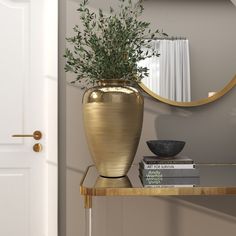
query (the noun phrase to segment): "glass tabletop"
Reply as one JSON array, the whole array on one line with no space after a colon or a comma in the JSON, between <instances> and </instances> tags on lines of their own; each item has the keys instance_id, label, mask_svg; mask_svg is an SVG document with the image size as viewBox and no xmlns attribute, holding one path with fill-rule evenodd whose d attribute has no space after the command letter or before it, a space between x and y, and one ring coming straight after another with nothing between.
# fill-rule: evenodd
<instances>
[{"instance_id":1,"label":"glass tabletop","mask_svg":"<svg viewBox=\"0 0 236 236\"><path fill-rule=\"evenodd\" d=\"M149 182L152 184L143 184L139 175L139 165L133 164L126 177L118 178L106 178L99 176L95 166L89 166L80 184L80 191L82 195L97 196L140 196L144 195L148 196L167 195L232 195L236 194L236 164L197 164L196 167L199 171L199 176L188 178L163 178L159 178L157 182L152 179L155 182ZM162 184L162 182L166 183L166 179L169 184ZM180 182L186 184L177 184Z\"/></svg>"}]
</instances>

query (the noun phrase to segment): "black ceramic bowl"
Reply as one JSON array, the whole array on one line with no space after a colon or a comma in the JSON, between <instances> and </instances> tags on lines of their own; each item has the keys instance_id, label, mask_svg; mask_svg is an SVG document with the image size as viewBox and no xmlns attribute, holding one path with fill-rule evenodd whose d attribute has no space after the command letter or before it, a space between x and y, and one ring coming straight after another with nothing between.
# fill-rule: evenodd
<instances>
[{"instance_id":1,"label":"black ceramic bowl","mask_svg":"<svg viewBox=\"0 0 236 236\"><path fill-rule=\"evenodd\" d=\"M184 141L170 140L150 140L146 142L150 150L155 154L160 157L171 157L175 156L179 153L181 152L185 145L185 143Z\"/></svg>"}]
</instances>

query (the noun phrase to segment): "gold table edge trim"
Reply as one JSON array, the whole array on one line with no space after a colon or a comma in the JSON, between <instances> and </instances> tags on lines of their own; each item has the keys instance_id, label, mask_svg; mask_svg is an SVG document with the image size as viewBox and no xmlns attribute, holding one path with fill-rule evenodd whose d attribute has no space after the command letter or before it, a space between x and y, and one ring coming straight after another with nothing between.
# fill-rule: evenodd
<instances>
[{"instance_id":1,"label":"gold table edge trim","mask_svg":"<svg viewBox=\"0 0 236 236\"><path fill-rule=\"evenodd\" d=\"M132 188L90 188L83 186L84 181L88 172L91 167L94 167L94 165L89 165L86 170L81 180L80 185L80 194L86 196L191 196L195 196L200 195L204 196L223 195L236 195L236 187L186 187L164 188L146 188L142 187ZM236 166L236 163L196 163L196 165L209 166ZM138 165L137 163L132 165Z\"/></svg>"}]
</instances>

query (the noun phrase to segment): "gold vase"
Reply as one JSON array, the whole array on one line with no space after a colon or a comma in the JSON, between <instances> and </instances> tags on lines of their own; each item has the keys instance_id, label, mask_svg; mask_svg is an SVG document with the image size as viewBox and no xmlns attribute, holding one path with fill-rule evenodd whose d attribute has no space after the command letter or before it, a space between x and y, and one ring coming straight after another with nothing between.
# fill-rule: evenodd
<instances>
[{"instance_id":1,"label":"gold vase","mask_svg":"<svg viewBox=\"0 0 236 236\"><path fill-rule=\"evenodd\" d=\"M142 95L137 89L130 86L123 80L105 80L100 82L99 86L88 89L85 93L83 99L83 117L86 136L91 156L100 175L106 177L121 177L126 175L134 159L138 145L141 133L143 118L143 107L144 101Z\"/></svg>"}]
</instances>

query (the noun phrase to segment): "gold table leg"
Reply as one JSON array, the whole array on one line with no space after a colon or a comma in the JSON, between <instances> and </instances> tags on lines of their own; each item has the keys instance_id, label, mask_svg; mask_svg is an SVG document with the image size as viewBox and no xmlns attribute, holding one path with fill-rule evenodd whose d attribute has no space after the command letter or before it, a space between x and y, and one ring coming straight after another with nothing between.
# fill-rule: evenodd
<instances>
[{"instance_id":1,"label":"gold table leg","mask_svg":"<svg viewBox=\"0 0 236 236\"><path fill-rule=\"evenodd\" d=\"M85 236L92 236L92 196L86 195L85 194L84 199L85 216Z\"/></svg>"},{"instance_id":2,"label":"gold table leg","mask_svg":"<svg viewBox=\"0 0 236 236\"><path fill-rule=\"evenodd\" d=\"M88 195L85 195L84 198L84 208L92 208L92 196Z\"/></svg>"}]
</instances>

